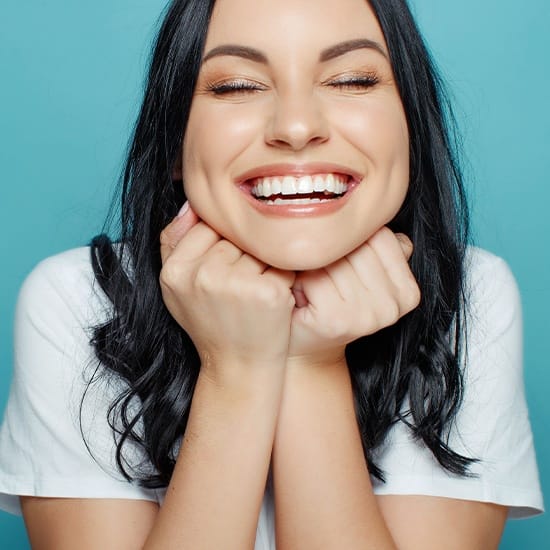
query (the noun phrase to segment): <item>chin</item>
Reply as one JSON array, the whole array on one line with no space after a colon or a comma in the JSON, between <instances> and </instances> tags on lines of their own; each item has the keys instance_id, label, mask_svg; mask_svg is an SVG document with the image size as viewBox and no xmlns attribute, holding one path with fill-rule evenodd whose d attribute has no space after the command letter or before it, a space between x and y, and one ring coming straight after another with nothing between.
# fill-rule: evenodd
<instances>
[{"instance_id":1,"label":"chin","mask_svg":"<svg viewBox=\"0 0 550 550\"><path fill-rule=\"evenodd\" d=\"M268 253L262 250L252 251L250 253L263 262L275 268L287 271L309 271L323 268L345 256L349 251L335 251L331 254L321 246L314 250L312 246L307 251L299 250L272 250Z\"/></svg>"}]
</instances>

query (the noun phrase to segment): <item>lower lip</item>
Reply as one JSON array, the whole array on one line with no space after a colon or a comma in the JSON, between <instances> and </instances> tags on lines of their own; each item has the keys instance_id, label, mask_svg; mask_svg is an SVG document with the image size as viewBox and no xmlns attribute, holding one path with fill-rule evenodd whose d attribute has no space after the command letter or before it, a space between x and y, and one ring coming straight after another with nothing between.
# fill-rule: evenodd
<instances>
[{"instance_id":1,"label":"lower lip","mask_svg":"<svg viewBox=\"0 0 550 550\"><path fill-rule=\"evenodd\" d=\"M253 197L250 192L250 188L244 185L240 187L245 196L255 209L265 215L281 217L304 217L319 216L331 214L343 208L348 201L353 192L358 186L359 182L349 182L347 192L340 197L322 202L313 202L310 204L294 204L290 203L284 204L268 204Z\"/></svg>"}]
</instances>

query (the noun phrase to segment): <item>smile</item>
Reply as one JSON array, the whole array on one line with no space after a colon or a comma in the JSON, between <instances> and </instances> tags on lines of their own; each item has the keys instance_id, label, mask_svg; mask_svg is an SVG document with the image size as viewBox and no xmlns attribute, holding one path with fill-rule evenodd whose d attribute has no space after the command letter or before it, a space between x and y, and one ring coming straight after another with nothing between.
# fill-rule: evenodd
<instances>
[{"instance_id":1,"label":"smile","mask_svg":"<svg viewBox=\"0 0 550 550\"><path fill-rule=\"evenodd\" d=\"M364 179L364 174L346 166L325 162L312 162L305 164L284 163L259 166L240 175L235 182L253 208L263 215L277 217L312 217L329 215L343 209Z\"/></svg>"},{"instance_id":2,"label":"smile","mask_svg":"<svg viewBox=\"0 0 550 550\"><path fill-rule=\"evenodd\" d=\"M305 204L325 202L340 198L347 192L349 177L341 174L328 173L311 175L263 177L257 178L251 182L250 192L256 199L273 205L296 204Z\"/></svg>"}]
</instances>

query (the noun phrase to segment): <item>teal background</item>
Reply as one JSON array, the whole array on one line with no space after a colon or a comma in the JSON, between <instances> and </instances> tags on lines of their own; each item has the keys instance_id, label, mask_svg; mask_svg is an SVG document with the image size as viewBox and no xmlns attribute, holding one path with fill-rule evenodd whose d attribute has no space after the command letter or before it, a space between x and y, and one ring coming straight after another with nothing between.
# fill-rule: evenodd
<instances>
[{"instance_id":1,"label":"teal background","mask_svg":"<svg viewBox=\"0 0 550 550\"><path fill-rule=\"evenodd\" d=\"M4 408L10 385L12 318L18 288L26 274L41 258L85 243L101 229L140 97L144 67L157 18L165 2L161 0L96 0L92 2L21 0L2 0L0 23L0 205L1 254L0 315L0 411ZM544 492L550 490L550 438L546 426L550 418L550 371L547 351L550 301L550 261L548 205L550 201L550 69L548 58L550 51L550 3L546 0L532 0L522 4L512 0L472 0L452 1L414 0L413 6L421 26L451 88L465 142L467 179L470 188L476 243L506 258L516 275L523 296L525 329L525 379ZM546 515L532 520L508 523L501 550L549 549L550 523ZM17 550L29 548L21 519L0 512L0 547Z\"/></svg>"}]
</instances>

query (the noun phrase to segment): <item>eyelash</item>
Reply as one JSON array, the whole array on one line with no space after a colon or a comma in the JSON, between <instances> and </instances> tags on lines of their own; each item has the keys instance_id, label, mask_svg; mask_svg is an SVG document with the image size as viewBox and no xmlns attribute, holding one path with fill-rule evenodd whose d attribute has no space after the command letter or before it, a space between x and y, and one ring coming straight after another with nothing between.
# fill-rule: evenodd
<instances>
[{"instance_id":1,"label":"eyelash","mask_svg":"<svg viewBox=\"0 0 550 550\"><path fill-rule=\"evenodd\" d=\"M207 89L215 95L226 95L232 93L243 93L260 91L263 89L260 85L254 84L248 81L240 80L232 81L225 82L218 84L209 84Z\"/></svg>"},{"instance_id":2,"label":"eyelash","mask_svg":"<svg viewBox=\"0 0 550 550\"><path fill-rule=\"evenodd\" d=\"M339 80L324 82L328 85L339 89L350 88L363 89L367 89L373 87L379 83L379 78L374 74L368 74L366 75L359 75Z\"/></svg>"},{"instance_id":3,"label":"eyelash","mask_svg":"<svg viewBox=\"0 0 550 550\"><path fill-rule=\"evenodd\" d=\"M258 84L243 80L237 80L214 84L209 84L207 90L215 95L220 96L231 94L236 94L251 93L261 91L265 88ZM375 74L356 76L340 80L322 82L324 84L339 89L353 88L358 89L367 89L373 87L379 83L379 79Z\"/></svg>"}]
</instances>

